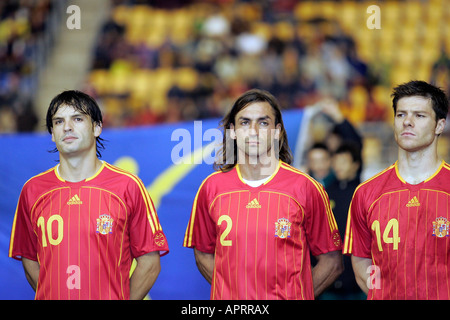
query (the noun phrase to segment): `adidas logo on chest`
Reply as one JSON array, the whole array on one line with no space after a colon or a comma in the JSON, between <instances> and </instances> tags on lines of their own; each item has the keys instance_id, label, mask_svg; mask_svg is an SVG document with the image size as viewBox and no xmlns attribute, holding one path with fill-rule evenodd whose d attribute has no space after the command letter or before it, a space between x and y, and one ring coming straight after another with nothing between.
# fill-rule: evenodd
<instances>
[{"instance_id":1,"label":"adidas logo on chest","mask_svg":"<svg viewBox=\"0 0 450 320\"><path fill-rule=\"evenodd\" d=\"M81 205L83 203L78 195L79 194L75 194L67 203L67 205Z\"/></svg>"},{"instance_id":2,"label":"adidas logo on chest","mask_svg":"<svg viewBox=\"0 0 450 320\"><path fill-rule=\"evenodd\" d=\"M410 199L406 205L406 207L416 207L420 206L420 203L417 197L415 195L411 200Z\"/></svg>"},{"instance_id":3,"label":"adidas logo on chest","mask_svg":"<svg viewBox=\"0 0 450 320\"><path fill-rule=\"evenodd\" d=\"M249 202L246 206L247 209L257 208L261 208L261 206L256 198L253 199L253 200Z\"/></svg>"}]
</instances>

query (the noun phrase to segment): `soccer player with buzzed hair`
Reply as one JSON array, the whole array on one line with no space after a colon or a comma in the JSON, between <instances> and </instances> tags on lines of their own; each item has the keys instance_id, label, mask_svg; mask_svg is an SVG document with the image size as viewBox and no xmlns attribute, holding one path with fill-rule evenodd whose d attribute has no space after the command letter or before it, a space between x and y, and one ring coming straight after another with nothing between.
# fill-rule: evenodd
<instances>
[{"instance_id":1,"label":"soccer player with buzzed hair","mask_svg":"<svg viewBox=\"0 0 450 320\"><path fill-rule=\"evenodd\" d=\"M59 94L51 101L47 114L47 128L59 154L59 164L27 181L21 192L12 228L9 256L22 261L26 277L36 294L35 299L65 300L80 299L143 299L155 282L160 271L160 256L168 252L168 245L151 199L141 180L136 176L99 159L104 140L100 136L102 129L102 113L94 99L81 91L69 90ZM130 279L130 271L134 258L137 263Z\"/></svg>"},{"instance_id":2,"label":"soccer player with buzzed hair","mask_svg":"<svg viewBox=\"0 0 450 320\"><path fill-rule=\"evenodd\" d=\"M308 175L290 166L292 157L277 100L267 91L254 89L246 92L239 97L223 120L224 137L221 159L216 162L217 171L203 181L195 198L184 241L184 247L194 248L195 259L200 272L211 285L211 299L240 299L244 300L267 299L313 299L335 280L342 271L341 241L327 195L322 186ZM312 268L310 258L311 254L317 258L317 264Z\"/></svg>"},{"instance_id":3,"label":"soccer player with buzzed hair","mask_svg":"<svg viewBox=\"0 0 450 320\"><path fill-rule=\"evenodd\" d=\"M359 185L354 194L349 211L344 247L344 253L351 255L353 267L357 282L363 291L368 294L368 299L441 299L450 300L450 165L438 156L438 137L443 133L448 112L449 101L445 93L435 86L422 81L411 81L398 86L393 90L394 134L398 147L398 160L388 168Z\"/></svg>"}]
</instances>

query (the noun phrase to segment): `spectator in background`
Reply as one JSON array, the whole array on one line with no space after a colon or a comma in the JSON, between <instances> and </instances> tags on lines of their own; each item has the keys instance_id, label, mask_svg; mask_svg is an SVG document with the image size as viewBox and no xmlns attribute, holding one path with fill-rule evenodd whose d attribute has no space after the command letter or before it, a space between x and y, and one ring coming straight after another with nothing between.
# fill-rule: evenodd
<instances>
[{"instance_id":1,"label":"spectator in background","mask_svg":"<svg viewBox=\"0 0 450 320\"><path fill-rule=\"evenodd\" d=\"M440 55L434 63L432 67L430 79L430 83L437 85L443 88L446 92L450 92L450 57L445 48L443 44L442 46Z\"/></svg>"},{"instance_id":2,"label":"spectator in background","mask_svg":"<svg viewBox=\"0 0 450 320\"><path fill-rule=\"evenodd\" d=\"M323 99L320 103L321 109L322 114L324 114L326 118L332 122L334 126L325 141L326 144L331 153L334 153L341 144L346 141L350 141L354 143L356 147L362 149L362 139L360 135L355 128L345 117L341 111L338 104L334 99Z\"/></svg>"},{"instance_id":3,"label":"spectator in background","mask_svg":"<svg viewBox=\"0 0 450 320\"><path fill-rule=\"evenodd\" d=\"M321 143L315 143L309 150L307 156L308 170L308 174L311 176L325 187L329 185L335 180L335 176L331 168L331 154L329 150L325 144Z\"/></svg>"},{"instance_id":4,"label":"spectator in background","mask_svg":"<svg viewBox=\"0 0 450 320\"><path fill-rule=\"evenodd\" d=\"M362 140L361 136L355 128L344 116L335 100L327 98L319 102L321 113L326 119L332 123L331 129L324 139L322 143L315 143L308 153L308 165L311 175L324 185L330 199L330 203L337 222L340 233L343 236L345 232L348 210L354 191L360 182L362 169ZM326 300L331 299L348 300L346 299L365 299L365 295L360 289L355 280L350 258L344 257L344 271L328 290L324 292L320 299ZM327 172L329 177L332 175L333 179L325 179L321 177ZM328 171L326 169L328 165Z\"/></svg>"},{"instance_id":5,"label":"spectator in background","mask_svg":"<svg viewBox=\"0 0 450 320\"><path fill-rule=\"evenodd\" d=\"M336 178L333 182L325 188L329 196L331 206L342 238L345 234L345 231L349 207L354 191L360 183L361 162L361 150L356 144L347 142L342 144L335 152L332 157L332 168ZM322 299L338 299L342 300L353 299L365 299L365 296L355 281L355 277L352 268L350 256L344 256L344 271L329 289L323 295Z\"/></svg>"},{"instance_id":6,"label":"spectator in background","mask_svg":"<svg viewBox=\"0 0 450 320\"><path fill-rule=\"evenodd\" d=\"M336 101L331 99L326 99L321 102L322 110L322 114L333 123L333 127L326 138L324 142L332 155L339 149L339 147L345 144L352 144L361 154L363 146L363 141L361 135L348 119L347 120L341 111ZM357 174L359 178L362 172L363 164L361 155L359 155L359 162L360 162Z\"/></svg>"},{"instance_id":7,"label":"spectator in background","mask_svg":"<svg viewBox=\"0 0 450 320\"><path fill-rule=\"evenodd\" d=\"M2 0L0 6L0 133L25 132L33 131L36 127L38 121L33 102L33 98L37 89L39 71L45 63L45 56L53 42L53 35L49 33L50 27L49 23L50 17L56 15L54 1L48 0L23 1L11 0Z\"/></svg>"}]
</instances>

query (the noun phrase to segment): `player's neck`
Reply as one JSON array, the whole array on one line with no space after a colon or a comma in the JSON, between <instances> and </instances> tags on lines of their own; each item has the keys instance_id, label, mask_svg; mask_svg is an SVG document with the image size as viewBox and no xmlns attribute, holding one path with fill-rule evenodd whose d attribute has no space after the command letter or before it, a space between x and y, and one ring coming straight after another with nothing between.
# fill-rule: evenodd
<instances>
[{"instance_id":1,"label":"player's neck","mask_svg":"<svg viewBox=\"0 0 450 320\"><path fill-rule=\"evenodd\" d=\"M415 152L408 152L399 148L398 163L398 171L401 177L407 182L411 184L416 184L420 183L424 181L430 177L438 170L442 163L442 159L438 159L437 150L431 148L431 149L420 150Z\"/></svg>"},{"instance_id":2,"label":"player's neck","mask_svg":"<svg viewBox=\"0 0 450 320\"><path fill-rule=\"evenodd\" d=\"M259 180L266 178L272 175L278 168L279 160L270 158L265 161L259 161L255 164L251 161L247 161L244 163L238 163L240 173L243 179L252 181Z\"/></svg>"},{"instance_id":3,"label":"player's neck","mask_svg":"<svg viewBox=\"0 0 450 320\"><path fill-rule=\"evenodd\" d=\"M71 182L77 182L82 181L88 178L93 176L102 166L102 162L96 156L78 157L65 157L60 155L60 164L58 168L58 172L62 179Z\"/></svg>"}]
</instances>

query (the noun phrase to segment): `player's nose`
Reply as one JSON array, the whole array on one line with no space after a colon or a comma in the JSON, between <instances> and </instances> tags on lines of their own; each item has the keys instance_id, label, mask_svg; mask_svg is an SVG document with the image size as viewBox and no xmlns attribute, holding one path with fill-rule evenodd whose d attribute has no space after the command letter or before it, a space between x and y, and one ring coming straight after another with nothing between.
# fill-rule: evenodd
<instances>
[{"instance_id":1,"label":"player's nose","mask_svg":"<svg viewBox=\"0 0 450 320\"><path fill-rule=\"evenodd\" d=\"M72 131L73 129L73 125L71 121L65 121L64 124L63 128L65 132L66 131Z\"/></svg>"},{"instance_id":2,"label":"player's nose","mask_svg":"<svg viewBox=\"0 0 450 320\"><path fill-rule=\"evenodd\" d=\"M405 127L412 126L413 126L414 123L412 117L413 116L407 115L404 118L403 124Z\"/></svg>"}]
</instances>

